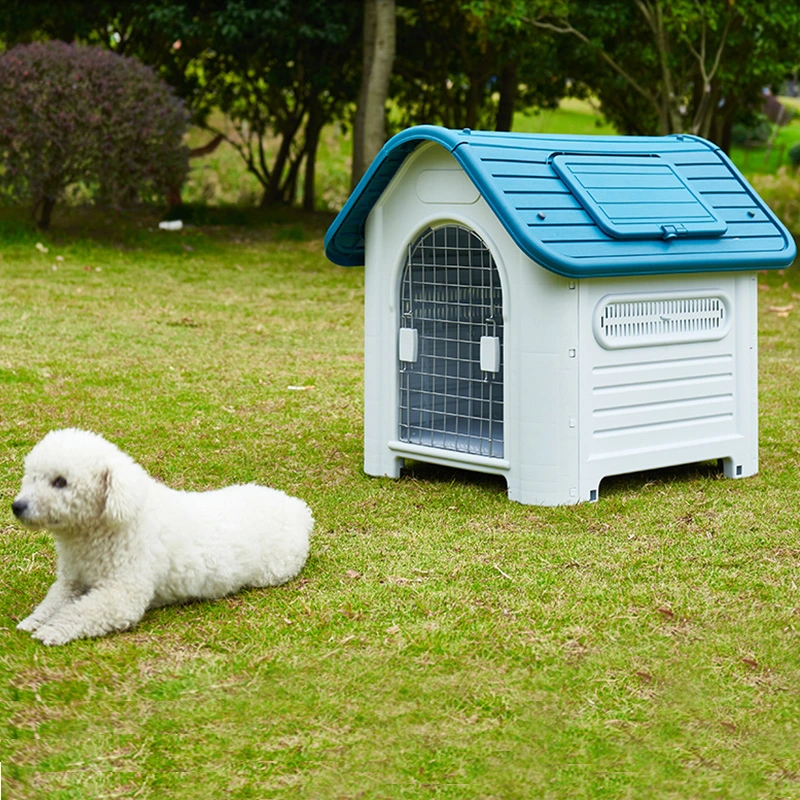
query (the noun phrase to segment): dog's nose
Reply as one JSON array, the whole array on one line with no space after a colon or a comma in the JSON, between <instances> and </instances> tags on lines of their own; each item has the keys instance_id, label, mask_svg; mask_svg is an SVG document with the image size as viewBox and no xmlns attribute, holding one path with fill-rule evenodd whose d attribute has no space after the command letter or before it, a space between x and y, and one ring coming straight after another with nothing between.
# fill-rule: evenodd
<instances>
[{"instance_id":1,"label":"dog's nose","mask_svg":"<svg viewBox=\"0 0 800 800\"><path fill-rule=\"evenodd\" d=\"M12 511L17 518L21 518L27 509L28 505L26 501L21 500L17 500L12 503Z\"/></svg>"}]
</instances>

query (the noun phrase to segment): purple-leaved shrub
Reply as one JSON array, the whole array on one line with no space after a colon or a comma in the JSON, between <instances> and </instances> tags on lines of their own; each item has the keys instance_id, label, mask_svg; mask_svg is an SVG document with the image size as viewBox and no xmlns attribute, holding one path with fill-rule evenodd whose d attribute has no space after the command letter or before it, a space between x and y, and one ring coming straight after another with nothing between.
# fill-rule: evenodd
<instances>
[{"instance_id":1,"label":"purple-leaved shrub","mask_svg":"<svg viewBox=\"0 0 800 800\"><path fill-rule=\"evenodd\" d=\"M181 185L188 171L188 148L182 143L189 115L170 87L139 61L99 49L52 41L17 46L0 55L0 191L13 201L30 203L41 228L48 228L53 205L63 197L67 187L79 184L97 201L119 204L138 199L150 201L165 197L170 188Z\"/></svg>"}]
</instances>

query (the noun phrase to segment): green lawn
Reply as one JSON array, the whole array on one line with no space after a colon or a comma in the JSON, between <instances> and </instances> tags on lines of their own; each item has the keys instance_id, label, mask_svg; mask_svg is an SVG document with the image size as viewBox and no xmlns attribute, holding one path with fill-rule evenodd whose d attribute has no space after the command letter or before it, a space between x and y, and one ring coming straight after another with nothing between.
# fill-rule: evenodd
<instances>
[{"instance_id":1,"label":"green lawn","mask_svg":"<svg viewBox=\"0 0 800 800\"><path fill-rule=\"evenodd\" d=\"M604 121L595 105L587 101L574 98L565 98L560 103L558 108L553 110L542 110L535 113L522 114L518 113L514 116L513 131L523 133L552 134L601 135L613 135L617 132L612 125Z\"/></svg>"},{"instance_id":2,"label":"green lawn","mask_svg":"<svg viewBox=\"0 0 800 800\"><path fill-rule=\"evenodd\" d=\"M222 226L159 232L156 215L57 215L53 232L44 238L12 220L0 223L0 575L0 639L3 789L8 798L150 798L157 800L199 798L453 798L800 798L800 686L797 397L800 390L800 277L795 271L760 275L761 472L740 482L721 478L714 465L697 465L604 480L598 503L547 509L509 503L499 479L415 464L398 481L368 478L361 471L363 271L330 265L320 243L330 217L252 218L248 227ZM47 535L23 531L9 513L27 450L49 429L71 424L99 431L122 446L159 479L176 488L201 489L237 482L262 481L306 498L318 520L310 558L301 578L280 588L154 611L130 632L49 650L14 629L53 581L54 553Z\"/></svg>"}]
</instances>

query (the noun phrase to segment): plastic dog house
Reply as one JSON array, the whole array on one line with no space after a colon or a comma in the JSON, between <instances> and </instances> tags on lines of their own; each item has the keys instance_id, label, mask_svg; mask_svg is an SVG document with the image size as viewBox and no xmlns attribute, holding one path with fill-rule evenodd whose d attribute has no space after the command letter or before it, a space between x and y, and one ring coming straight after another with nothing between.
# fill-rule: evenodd
<instances>
[{"instance_id":1,"label":"plastic dog house","mask_svg":"<svg viewBox=\"0 0 800 800\"><path fill-rule=\"evenodd\" d=\"M753 475L758 469L757 369L757 270L789 266L796 253L792 237L722 152L698 137L577 137L458 131L423 125L400 133L386 144L328 231L324 245L329 259L343 266L365 265L365 472L397 478L405 458L503 475L511 499L527 504L556 505L597 499L602 477L717 458L729 478Z\"/></svg>"}]
</instances>

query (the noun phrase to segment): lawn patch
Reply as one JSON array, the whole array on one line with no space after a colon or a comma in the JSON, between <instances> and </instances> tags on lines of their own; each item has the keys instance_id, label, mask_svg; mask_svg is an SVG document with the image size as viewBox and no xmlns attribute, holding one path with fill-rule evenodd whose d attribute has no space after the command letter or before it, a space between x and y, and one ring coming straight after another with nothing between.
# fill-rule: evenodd
<instances>
[{"instance_id":1,"label":"lawn patch","mask_svg":"<svg viewBox=\"0 0 800 800\"><path fill-rule=\"evenodd\" d=\"M800 378L800 280L795 270L760 275L760 473L740 482L720 478L714 464L703 464L606 479L598 503L548 509L513 504L496 478L412 463L398 482L362 474L363 271L336 268L322 256L323 226L316 217L260 226L157 231L158 216L82 217L74 211L45 238L0 240L0 553L4 590L0 595L4 787L9 796L68 798L112 796L184 800L199 797L419 798L706 797L800 797L797 739L798 668L797 510L800 455L795 419ZM318 519L310 557L299 579L276 589L243 592L229 599L154 610L131 632L50 650L14 630L52 580L55 559L48 536L22 530L10 515L25 452L50 428L70 425L92 428L116 442L156 477L176 488L202 489L251 480L268 483L307 500ZM279 233L283 224L303 230L302 242Z\"/></svg>"}]
</instances>

